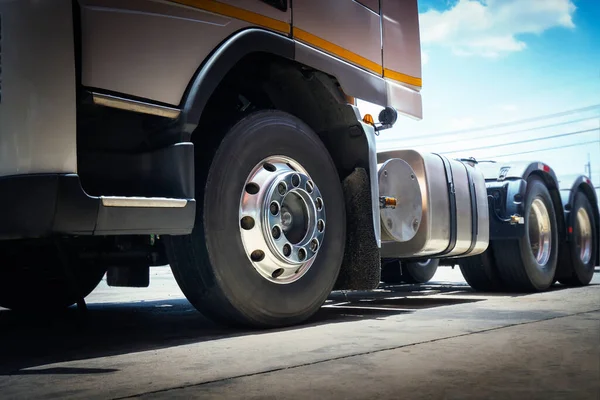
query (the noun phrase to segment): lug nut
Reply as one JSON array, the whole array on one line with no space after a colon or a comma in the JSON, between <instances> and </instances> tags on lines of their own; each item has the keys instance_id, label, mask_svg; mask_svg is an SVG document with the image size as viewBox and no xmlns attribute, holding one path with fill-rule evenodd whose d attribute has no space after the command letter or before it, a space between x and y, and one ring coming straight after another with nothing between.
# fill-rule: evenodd
<instances>
[{"instance_id":1,"label":"lug nut","mask_svg":"<svg viewBox=\"0 0 600 400\"><path fill-rule=\"evenodd\" d=\"M314 252L318 251L319 243L317 239L313 239L310 244L310 249Z\"/></svg>"},{"instance_id":2,"label":"lug nut","mask_svg":"<svg viewBox=\"0 0 600 400\"><path fill-rule=\"evenodd\" d=\"M274 226L272 229L272 235L274 239L279 239L281 235L281 230L278 226Z\"/></svg>"},{"instance_id":3,"label":"lug nut","mask_svg":"<svg viewBox=\"0 0 600 400\"><path fill-rule=\"evenodd\" d=\"M277 189L280 195L285 195L285 194L287 191L287 184L284 182L280 182L277 187Z\"/></svg>"},{"instance_id":4,"label":"lug nut","mask_svg":"<svg viewBox=\"0 0 600 400\"><path fill-rule=\"evenodd\" d=\"M304 248L300 248L298 251L298 257L300 261L303 261L306 257L306 250Z\"/></svg>"},{"instance_id":5,"label":"lug nut","mask_svg":"<svg viewBox=\"0 0 600 400\"><path fill-rule=\"evenodd\" d=\"M313 185L312 181L307 181L306 186L306 190L308 193L312 193L314 189L314 183Z\"/></svg>"},{"instance_id":6,"label":"lug nut","mask_svg":"<svg viewBox=\"0 0 600 400\"><path fill-rule=\"evenodd\" d=\"M317 210L321 211L323 207L323 201L320 197L318 198L317 198L315 202L316 204Z\"/></svg>"},{"instance_id":7,"label":"lug nut","mask_svg":"<svg viewBox=\"0 0 600 400\"><path fill-rule=\"evenodd\" d=\"M322 233L324 229L325 223L323 220L319 220L317 223L317 228L320 233Z\"/></svg>"},{"instance_id":8,"label":"lug nut","mask_svg":"<svg viewBox=\"0 0 600 400\"><path fill-rule=\"evenodd\" d=\"M298 187L300 183L300 176L296 174L295 173L292 177L291 182L292 180L292 184L294 187Z\"/></svg>"},{"instance_id":9,"label":"lug nut","mask_svg":"<svg viewBox=\"0 0 600 400\"><path fill-rule=\"evenodd\" d=\"M292 249L290 245L289 244L285 244L283 248L283 254L287 257L289 257L291 254Z\"/></svg>"},{"instance_id":10,"label":"lug nut","mask_svg":"<svg viewBox=\"0 0 600 400\"><path fill-rule=\"evenodd\" d=\"M279 211L279 204L276 202L272 202L270 205L270 210L271 214L275 216L278 215Z\"/></svg>"}]
</instances>

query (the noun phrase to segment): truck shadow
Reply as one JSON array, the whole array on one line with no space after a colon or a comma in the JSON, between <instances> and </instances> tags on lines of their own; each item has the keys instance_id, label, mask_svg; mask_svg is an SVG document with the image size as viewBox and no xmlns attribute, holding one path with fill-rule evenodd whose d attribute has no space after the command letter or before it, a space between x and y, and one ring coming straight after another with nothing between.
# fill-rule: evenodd
<instances>
[{"instance_id":1,"label":"truck shadow","mask_svg":"<svg viewBox=\"0 0 600 400\"><path fill-rule=\"evenodd\" d=\"M260 331L228 328L215 324L196 311L186 299L178 299L109 304L89 304L86 312L79 311L75 306L57 314L24 314L0 309L0 375L20 375L47 374L48 369L40 370L26 370L28 368L62 362L140 352L252 334L260 334ZM475 298L469 286L458 285L432 284L420 286L415 285L383 286L374 291L362 292L334 292L326 303L312 319L299 327L280 329L285 330L368 319L380 319L395 315L415 313L420 309L481 301L490 294ZM85 374L103 374L117 371L77 369L49 366L49 370L58 373ZM431 296L436 294L444 294L453 296Z\"/></svg>"}]
</instances>

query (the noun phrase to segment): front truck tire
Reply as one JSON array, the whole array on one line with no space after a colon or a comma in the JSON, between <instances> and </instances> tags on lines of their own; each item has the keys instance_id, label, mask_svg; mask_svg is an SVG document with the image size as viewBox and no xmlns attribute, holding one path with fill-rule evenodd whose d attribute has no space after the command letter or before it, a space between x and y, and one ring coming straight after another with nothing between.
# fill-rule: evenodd
<instances>
[{"instance_id":1,"label":"front truck tire","mask_svg":"<svg viewBox=\"0 0 600 400\"><path fill-rule=\"evenodd\" d=\"M76 252L66 247L59 247L53 243L39 243L35 240L24 242L15 242L11 241L3 242L0 247L0 306L17 311L57 311L68 307L90 294L101 281L106 271L106 267L88 260L84 261L79 259Z\"/></svg>"},{"instance_id":2,"label":"front truck tire","mask_svg":"<svg viewBox=\"0 0 600 400\"><path fill-rule=\"evenodd\" d=\"M246 116L229 130L220 144L207 172L196 170L196 198L204 202L197 212L194 230L191 235L166 237L167 253L175 277L186 298L204 315L220 323L265 328L286 326L301 323L317 312L330 293L338 276L344 253L346 228L343 192L337 170L326 148L317 135L299 119L280 111L261 111Z\"/></svg>"},{"instance_id":3,"label":"front truck tire","mask_svg":"<svg viewBox=\"0 0 600 400\"><path fill-rule=\"evenodd\" d=\"M557 219L551 196L543 181L538 176L533 176L528 179L524 213L525 217L525 235L517 240L492 241L493 254L498 266L498 272L507 289L513 291L532 292L543 291L549 288L554 282L557 267L558 245Z\"/></svg>"},{"instance_id":4,"label":"front truck tire","mask_svg":"<svg viewBox=\"0 0 600 400\"><path fill-rule=\"evenodd\" d=\"M585 194L579 190L575 195L572 211L574 216L573 221L573 231L572 240L566 243L567 248L562 257L562 262L569 266L570 276L560 278L559 282L566 285L573 286L584 286L589 284L593 277L595 267L595 263L599 249L598 227L595 220L592 205Z\"/></svg>"}]
</instances>

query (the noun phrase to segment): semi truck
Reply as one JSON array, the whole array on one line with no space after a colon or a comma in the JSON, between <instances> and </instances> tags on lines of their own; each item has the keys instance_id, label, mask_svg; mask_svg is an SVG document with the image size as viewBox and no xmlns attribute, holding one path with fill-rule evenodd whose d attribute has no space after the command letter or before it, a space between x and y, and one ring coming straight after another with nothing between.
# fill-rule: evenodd
<instances>
[{"instance_id":1,"label":"semi truck","mask_svg":"<svg viewBox=\"0 0 600 400\"><path fill-rule=\"evenodd\" d=\"M417 0L22 0L0 2L0 306L14 310L53 311L79 303L105 278L110 286L149 287L149 267L169 264L179 286L192 305L209 318L225 324L267 328L303 323L320 308L333 290L372 290L385 274L419 282L427 280L427 266L457 264L474 290L544 291L557 281L567 285L588 285L598 261L598 202L590 180L584 176L561 188L551 167L543 163L479 163L473 158L457 159L411 150L377 151L376 137L395 125L398 117L423 119L420 36ZM378 105L382 110L377 119L360 113L356 99Z\"/></svg>"}]
</instances>

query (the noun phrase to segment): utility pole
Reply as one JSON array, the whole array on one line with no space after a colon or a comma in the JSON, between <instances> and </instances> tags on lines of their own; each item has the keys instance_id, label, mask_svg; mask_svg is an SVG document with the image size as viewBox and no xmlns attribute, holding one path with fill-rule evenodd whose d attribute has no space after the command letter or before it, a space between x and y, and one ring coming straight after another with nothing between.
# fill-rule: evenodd
<instances>
[{"instance_id":1,"label":"utility pole","mask_svg":"<svg viewBox=\"0 0 600 400\"><path fill-rule=\"evenodd\" d=\"M588 176L591 181L592 179L592 173L591 164L590 153L588 153L588 161L586 165L585 164L586 175Z\"/></svg>"}]
</instances>

